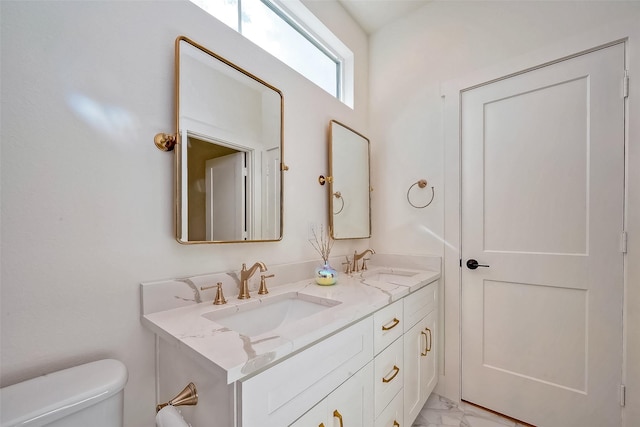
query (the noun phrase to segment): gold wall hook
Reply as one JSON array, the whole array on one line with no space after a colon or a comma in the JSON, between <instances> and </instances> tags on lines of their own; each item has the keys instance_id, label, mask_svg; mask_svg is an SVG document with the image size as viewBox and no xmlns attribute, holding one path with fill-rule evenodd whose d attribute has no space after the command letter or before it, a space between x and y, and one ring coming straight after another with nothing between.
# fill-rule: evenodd
<instances>
[{"instance_id":1,"label":"gold wall hook","mask_svg":"<svg viewBox=\"0 0 640 427\"><path fill-rule=\"evenodd\" d=\"M169 134L165 133L157 133L154 138L154 143L159 150L164 151L172 151L176 145L177 141L176 135Z\"/></svg>"},{"instance_id":2,"label":"gold wall hook","mask_svg":"<svg viewBox=\"0 0 640 427\"><path fill-rule=\"evenodd\" d=\"M326 178L323 174L318 177L318 181L320 185L325 185L325 183L332 183L333 181L333 180L332 176L327 176Z\"/></svg>"},{"instance_id":3,"label":"gold wall hook","mask_svg":"<svg viewBox=\"0 0 640 427\"><path fill-rule=\"evenodd\" d=\"M191 382L175 397L166 403L157 405L156 410L158 412L163 408L168 405L175 406L179 406L188 405L192 406L198 404L198 397L197 390L195 384Z\"/></svg>"}]
</instances>

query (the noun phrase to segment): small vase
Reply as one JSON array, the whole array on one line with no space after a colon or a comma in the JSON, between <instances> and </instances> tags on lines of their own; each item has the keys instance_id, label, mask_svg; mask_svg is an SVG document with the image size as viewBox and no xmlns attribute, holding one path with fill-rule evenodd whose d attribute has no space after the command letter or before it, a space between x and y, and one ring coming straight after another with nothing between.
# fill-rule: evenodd
<instances>
[{"instance_id":1,"label":"small vase","mask_svg":"<svg viewBox=\"0 0 640 427\"><path fill-rule=\"evenodd\" d=\"M318 285L327 286L336 284L338 274L336 270L331 267L327 261L321 266L316 269L315 281Z\"/></svg>"}]
</instances>

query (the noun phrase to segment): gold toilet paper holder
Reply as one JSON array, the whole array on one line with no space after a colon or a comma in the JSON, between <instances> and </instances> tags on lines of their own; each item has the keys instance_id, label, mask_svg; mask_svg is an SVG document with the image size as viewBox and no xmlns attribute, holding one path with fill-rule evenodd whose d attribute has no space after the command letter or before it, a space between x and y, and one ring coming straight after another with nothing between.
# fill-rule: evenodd
<instances>
[{"instance_id":1,"label":"gold toilet paper holder","mask_svg":"<svg viewBox=\"0 0 640 427\"><path fill-rule=\"evenodd\" d=\"M175 406L190 405L192 406L198 404L198 396L196 387L194 383L190 382L178 395L166 403L156 405L156 412L158 412L163 408L168 405Z\"/></svg>"}]
</instances>

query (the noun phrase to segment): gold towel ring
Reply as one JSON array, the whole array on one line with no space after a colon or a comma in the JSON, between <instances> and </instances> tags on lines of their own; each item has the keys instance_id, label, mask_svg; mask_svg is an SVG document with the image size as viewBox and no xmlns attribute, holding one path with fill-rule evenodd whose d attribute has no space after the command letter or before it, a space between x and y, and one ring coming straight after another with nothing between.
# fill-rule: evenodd
<instances>
[{"instance_id":1,"label":"gold towel ring","mask_svg":"<svg viewBox=\"0 0 640 427\"><path fill-rule=\"evenodd\" d=\"M171 400L166 403L160 404L156 406L156 412L158 412L163 408L170 405L173 406L191 405L189 406L197 405L198 401L198 395L196 387L194 383L190 382L178 395Z\"/></svg>"},{"instance_id":2,"label":"gold towel ring","mask_svg":"<svg viewBox=\"0 0 640 427\"><path fill-rule=\"evenodd\" d=\"M428 183L425 179L421 179L410 186L407 192L407 199L409 204L414 207L420 209L424 208L428 206L432 203L433 200L435 195L434 188L435 187L431 186L432 193L431 198L427 204L420 206L415 205L410 199L410 193L414 186L418 185L418 187L422 189L423 188L427 187Z\"/></svg>"},{"instance_id":3,"label":"gold towel ring","mask_svg":"<svg viewBox=\"0 0 640 427\"><path fill-rule=\"evenodd\" d=\"M334 210L333 214L336 215L340 214L344 208L344 200L341 194L342 193L338 191L333 194L337 200L338 198L342 203L340 208L336 213Z\"/></svg>"}]
</instances>

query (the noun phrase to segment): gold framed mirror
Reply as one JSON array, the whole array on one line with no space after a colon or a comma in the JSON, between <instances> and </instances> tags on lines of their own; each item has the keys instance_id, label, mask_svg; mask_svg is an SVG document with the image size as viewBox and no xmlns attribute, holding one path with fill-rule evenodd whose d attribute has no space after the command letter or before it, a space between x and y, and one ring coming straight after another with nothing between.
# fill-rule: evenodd
<instances>
[{"instance_id":1,"label":"gold framed mirror","mask_svg":"<svg viewBox=\"0 0 640 427\"><path fill-rule=\"evenodd\" d=\"M329 221L332 238L337 240L346 239L362 239L371 237L370 143L368 138L336 120L331 120L329 127L329 181Z\"/></svg>"},{"instance_id":2,"label":"gold framed mirror","mask_svg":"<svg viewBox=\"0 0 640 427\"><path fill-rule=\"evenodd\" d=\"M175 150L176 168L176 235L179 242L184 244L207 243L233 243L282 240L283 231L283 173L285 169L283 157L283 96L281 91L245 70L184 36L179 36L175 43L176 65L176 120L177 134Z\"/></svg>"}]
</instances>

